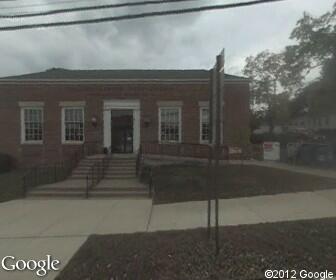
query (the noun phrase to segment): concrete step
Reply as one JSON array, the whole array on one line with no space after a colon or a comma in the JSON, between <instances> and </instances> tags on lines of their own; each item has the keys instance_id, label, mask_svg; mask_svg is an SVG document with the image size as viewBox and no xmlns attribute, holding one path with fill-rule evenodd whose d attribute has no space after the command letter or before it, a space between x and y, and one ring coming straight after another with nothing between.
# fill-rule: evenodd
<instances>
[{"instance_id":1,"label":"concrete step","mask_svg":"<svg viewBox=\"0 0 336 280\"><path fill-rule=\"evenodd\" d=\"M136 164L112 164L112 163L107 167L105 168L120 168L118 169L127 168L136 168Z\"/></svg>"},{"instance_id":2,"label":"concrete step","mask_svg":"<svg viewBox=\"0 0 336 280\"><path fill-rule=\"evenodd\" d=\"M91 167L93 166L78 166L72 171L86 171L91 170Z\"/></svg>"},{"instance_id":3,"label":"concrete step","mask_svg":"<svg viewBox=\"0 0 336 280\"><path fill-rule=\"evenodd\" d=\"M109 163L113 163L117 164L115 163L125 164L134 163L135 165L136 161L137 160L123 159L113 159L109 160Z\"/></svg>"},{"instance_id":4,"label":"concrete step","mask_svg":"<svg viewBox=\"0 0 336 280\"><path fill-rule=\"evenodd\" d=\"M111 170L136 170L136 166L109 166L104 169L108 171Z\"/></svg>"},{"instance_id":5,"label":"concrete step","mask_svg":"<svg viewBox=\"0 0 336 280\"><path fill-rule=\"evenodd\" d=\"M107 170L109 171L105 171L105 176L108 175L134 175L136 174L135 170Z\"/></svg>"},{"instance_id":6,"label":"concrete step","mask_svg":"<svg viewBox=\"0 0 336 280\"><path fill-rule=\"evenodd\" d=\"M127 174L123 175L117 174L119 175L115 174L117 175L106 175L105 174L104 179L136 179L135 173L134 175L129 175Z\"/></svg>"},{"instance_id":7,"label":"concrete step","mask_svg":"<svg viewBox=\"0 0 336 280\"><path fill-rule=\"evenodd\" d=\"M79 170L79 171L74 170L72 173L72 175L90 175L90 177L92 173L89 169L89 171L83 171ZM96 175L96 172L95 173Z\"/></svg>"},{"instance_id":8,"label":"concrete step","mask_svg":"<svg viewBox=\"0 0 336 280\"><path fill-rule=\"evenodd\" d=\"M33 191L35 192L30 192L27 194L27 198L85 198L85 192L81 191L81 192L66 191L62 192L50 191Z\"/></svg>"},{"instance_id":9,"label":"concrete step","mask_svg":"<svg viewBox=\"0 0 336 280\"><path fill-rule=\"evenodd\" d=\"M144 191L104 191L92 190L91 192L90 190L89 197L92 198L108 198L122 198L120 197L134 198L138 197L139 198L148 198L149 195L148 192Z\"/></svg>"},{"instance_id":10,"label":"concrete step","mask_svg":"<svg viewBox=\"0 0 336 280\"><path fill-rule=\"evenodd\" d=\"M88 175L80 174L73 174L69 179L73 180L77 180L82 179L80 180L86 179L86 176Z\"/></svg>"},{"instance_id":11,"label":"concrete step","mask_svg":"<svg viewBox=\"0 0 336 280\"><path fill-rule=\"evenodd\" d=\"M71 192L75 193L76 192L81 193L85 192L85 188L84 186L82 187L49 187L37 188L29 191L29 193L42 192L55 192L59 193L64 192Z\"/></svg>"},{"instance_id":12,"label":"concrete step","mask_svg":"<svg viewBox=\"0 0 336 280\"><path fill-rule=\"evenodd\" d=\"M112 186L107 186L101 187L97 186L91 191L96 191L101 192L99 191L114 192L140 192L148 192L148 189L145 187L123 187L113 186L113 184L110 185Z\"/></svg>"}]
</instances>

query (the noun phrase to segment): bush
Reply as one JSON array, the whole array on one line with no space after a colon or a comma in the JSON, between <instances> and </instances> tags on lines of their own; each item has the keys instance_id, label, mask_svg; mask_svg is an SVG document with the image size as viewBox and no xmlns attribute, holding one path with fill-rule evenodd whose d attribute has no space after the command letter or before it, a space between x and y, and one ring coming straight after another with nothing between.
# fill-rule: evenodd
<instances>
[{"instance_id":1,"label":"bush","mask_svg":"<svg viewBox=\"0 0 336 280\"><path fill-rule=\"evenodd\" d=\"M11 169L11 160L9 155L4 154L0 154L0 173L9 172Z\"/></svg>"}]
</instances>

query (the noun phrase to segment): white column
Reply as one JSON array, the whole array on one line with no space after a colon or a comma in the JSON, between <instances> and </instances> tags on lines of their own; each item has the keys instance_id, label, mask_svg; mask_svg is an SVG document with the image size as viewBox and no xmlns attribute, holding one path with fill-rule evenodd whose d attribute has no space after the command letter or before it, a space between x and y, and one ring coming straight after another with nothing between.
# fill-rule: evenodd
<instances>
[{"instance_id":1,"label":"white column","mask_svg":"<svg viewBox=\"0 0 336 280\"><path fill-rule=\"evenodd\" d=\"M104 122L103 126L104 134L104 148L107 148L110 153L111 149L111 110L104 110Z\"/></svg>"},{"instance_id":2,"label":"white column","mask_svg":"<svg viewBox=\"0 0 336 280\"><path fill-rule=\"evenodd\" d=\"M136 153L137 153L140 146L140 109L134 109L133 112L133 152Z\"/></svg>"}]
</instances>

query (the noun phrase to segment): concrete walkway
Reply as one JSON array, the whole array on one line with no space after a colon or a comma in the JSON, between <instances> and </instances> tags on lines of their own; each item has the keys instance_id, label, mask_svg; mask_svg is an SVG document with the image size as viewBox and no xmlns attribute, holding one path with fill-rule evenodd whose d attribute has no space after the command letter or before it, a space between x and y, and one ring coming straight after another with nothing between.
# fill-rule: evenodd
<instances>
[{"instance_id":1,"label":"concrete walkway","mask_svg":"<svg viewBox=\"0 0 336 280\"><path fill-rule=\"evenodd\" d=\"M150 199L124 200L18 200L0 204L0 258L10 255L18 258L41 260L48 254L61 261L62 269L73 255L91 234L107 234L140 232L161 230L184 229L202 227L206 226L206 202L191 202L152 206ZM220 225L254 224L258 223L336 217L336 189L321 191L284 194L233 199L220 200ZM30 272L16 273L9 273L0 268L0 279L12 280L19 280L38 279ZM57 273L50 273L44 279L53 279Z\"/></svg>"},{"instance_id":2,"label":"concrete walkway","mask_svg":"<svg viewBox=\"0 0 336 280\"><path fill-rule=\"evenodd\" d=\"M330 217L336 217L336 189L323 191L309 192L291 193L243 198L231 199L223 199L219 200L219 224L223 226L233 225L250 224L310 219L314 219ZM201 227L205 227L207 219L207 201L200 201L198 202L191 202L159 205L155 205L153 210L151 219L148 230L151 231L177 229L187 229ZM214 203L212 205L214 209Z\"/></svg>"},{"instance_id":3,"label":"concrete walkway","mask_svg":"<svg viewBox=\"0 0 336 280\"><path fill-rule=\"evenodd\" d=\"M291 164L284 163L280 162L267 161L247 160L249 161L244 161L244 163L242 164L260 166L266 167L270 167L279 169L286 170L298 173L314 175L323 177L328 178L336 179L336 169L334 168L326 169L322 169L315 167L303 166ZM229 163L232 164L241 164L241 161L236 161L230 160Z\"/></svg>"},{"instance_id":4,"label":"concrete walkway","mask_svg":"<svg viewBox=\"0 0 336 280\"><path fill-rule=\"evenodd\" d=\"M31 259L38 260L43 259L48 254L61 261L61 270L73 255L85 241L89 235L95 234L133 233L139 231L146 231L151 209L151 200L147 199L127 200L27 200L18 200L0 204L0 258L10 255L14 256L19 259ZM19 280L40 279L30 272L6 272L0 266L0 279L13 280ZM56 271L41 279L54 279L57 274Z\"/></svg>"}]
</instances>

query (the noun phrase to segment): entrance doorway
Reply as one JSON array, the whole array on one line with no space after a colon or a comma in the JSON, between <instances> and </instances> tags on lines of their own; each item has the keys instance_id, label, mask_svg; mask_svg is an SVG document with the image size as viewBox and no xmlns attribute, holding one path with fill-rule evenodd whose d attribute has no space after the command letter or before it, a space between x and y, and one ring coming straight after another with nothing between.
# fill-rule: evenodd
<instances>
[{"instance_id":1,"label":"entrance doorway","mask_svg":"<svg viewBox=\"0 0 336 280\"><path fill-rule=\"evenodd\" d=\"M121 109L111 110L111 147L112 153L133 153L133 110Z\"/></svg>"}]
</instances>

